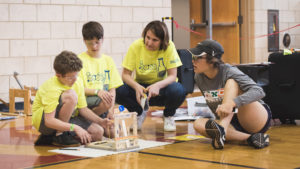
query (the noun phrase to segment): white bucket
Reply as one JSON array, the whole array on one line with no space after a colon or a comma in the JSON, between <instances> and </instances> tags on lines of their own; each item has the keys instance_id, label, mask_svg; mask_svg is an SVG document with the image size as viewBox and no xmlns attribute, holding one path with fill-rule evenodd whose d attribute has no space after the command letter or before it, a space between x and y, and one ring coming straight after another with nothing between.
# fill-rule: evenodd
<instances>
[{"instance_id":1,"label":"white bucket","mask_svg":"<svg viewBox=\"0 0 300 169\"><path fill-rule=\"evenodd\" d=\"M204 106L196 106L196 104L201 103L206 104L205 98L203 96L199 96L199 97L186 98L187 101L188 113L189 116L200 116L208 118L212 118L215 119L215 117L214 115L209 108L210 107Z\"/></svg>"},{"instance_id":2,"label":"white bucket","mask_svg":"<svg viewBox=\"0 0 300 169\"><path fill-rule=\"evenodd\" d=\"M199 97L186 98L187 102L188 111L188 115L192 116L196 114L195 113L198 111L195 109L200 108L195 106L196 102L199 103L206 103L205 98L203 96L199 96Z\"/></svg>"}]
</instances>

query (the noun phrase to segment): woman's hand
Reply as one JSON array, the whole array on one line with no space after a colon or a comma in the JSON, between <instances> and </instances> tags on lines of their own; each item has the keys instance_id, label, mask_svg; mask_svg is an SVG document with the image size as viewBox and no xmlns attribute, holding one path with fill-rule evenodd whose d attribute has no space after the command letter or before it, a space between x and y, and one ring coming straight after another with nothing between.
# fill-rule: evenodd
<instances>
[{"instance_id":1,"label":"woman's hand","mask_svg":"<svg viewBox=\"0 0 300 169\"><path fill-rule=\"evenodd\" d=\"M138 84L135 88L136 94L136 99L139 104L141 104L141 98L144 97L144 94L146 90L144 87Z\"/></svg>"},{"instance_id":2,"label":"woman's hand","mask_svg":"<svg viewBox=\"0 0 300 169\"><path fill-rule=\"evenodd\" d=\"M159 95L160 88L157 84L153 84L149 86L145 89L148 91L148 99L149 101L151 97L155 97Z\"/></svg>"},{"instance_id":3,"label":"woman's hand","mask_svg":"<svg viewBox=\"0 0 300 169\"><path fill-rule=\"evenodd\" d=\"M222 118L226 117L231 114L234 113L233 110L235 106L235 104L232 100L232 102L223 103L217 107L216 111L219 117Z\"/></svg>"}]
</instances>

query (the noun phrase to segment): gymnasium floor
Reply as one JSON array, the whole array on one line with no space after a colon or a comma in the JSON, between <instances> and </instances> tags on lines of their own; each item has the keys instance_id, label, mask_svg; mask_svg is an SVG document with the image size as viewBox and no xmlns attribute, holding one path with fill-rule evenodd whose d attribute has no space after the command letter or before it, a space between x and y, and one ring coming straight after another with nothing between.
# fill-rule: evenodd
<instances>
[{"instance_id":1,"label":"gymnasium floor","mask_svg":"<svg viewBox=\"0 0 300 169\"><path fill-rule=\"evenodd\" d=\"M165 141L173 143L168 145L146 149L136 152L125 153L95 158L77 157L47 152L58 147L48 146L34 146L33 143L38 136L38 132L33 129L31 125L31 116L21 117L17 119L0 121L0 169L7 169L32 168L55 169L65 168L80 169L96 169L100 168L107 169L150 169L163 168L180 169L187 168L191 169L198 168L208 168L213 169L217 168L234 169L242 168L286 169L290 169L300 168L300 127L295 125L284 125L272 127L268 132L270 135L270 146L264 149L258 150L242 144L236 143L226 143L224 150L214 150L210 144L210 139L204 138L191 141L175 141L168 138L174 136L178 136L186 134L195 134L192 123L187 121L176 122L177 128L177 132L164 132L162 118L158 117L153 117L149 114L139 135L140 138L147 140Z\"/></svg>"}]
</instances>

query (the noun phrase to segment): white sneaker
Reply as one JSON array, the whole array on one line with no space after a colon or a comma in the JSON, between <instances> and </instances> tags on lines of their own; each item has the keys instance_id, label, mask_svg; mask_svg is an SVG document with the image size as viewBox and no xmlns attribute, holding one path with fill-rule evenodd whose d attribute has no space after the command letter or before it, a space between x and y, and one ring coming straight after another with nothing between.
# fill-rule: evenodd
<instances>
[{"instance_id":1,"label":"white sneaker","mask_svg":"<svg viewBox=\"0 0 300 169\"><path fill-rule=\"evenodd\" d=\"M175 122L174 117L170 116L171 117L164 117L164 131L176 131L176 126Z\"/></svg>"},{"instance_id":2,"label":"white sneaker","mask_svg":"<svg viewBox=\"0 0 300 169\"><path fill-rule=\"evenodd\" d=\"M146 111L143 111L141 115L137 117L137 129L140 130L142 129L142 125L146 117L147 113Z\"/></svg>"}]
</instances>

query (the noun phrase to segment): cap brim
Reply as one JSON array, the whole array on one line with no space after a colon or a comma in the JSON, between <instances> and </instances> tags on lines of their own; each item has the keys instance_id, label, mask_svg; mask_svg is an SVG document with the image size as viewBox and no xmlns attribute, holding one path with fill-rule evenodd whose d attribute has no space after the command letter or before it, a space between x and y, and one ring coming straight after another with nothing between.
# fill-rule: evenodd
<instances>
[{"instance_id":1,"label":"cap brim","mask_svg":"<svg viewBox=\"0 0 300 169\"><path fill-rule=\"evenodd\" d=\"M189 50L191 49L187 49L191 54L192 55L196 57L200 57L206 55L207 53L203 51L202 53L198 54L191 53L193 52Z\"/></svg>"},{"instance_id":2,"label":"cap brim","mask_svg":"<svg viewBox=\"0 0 300 169\"><path fill-rule=\"evenodd\" d=\"M188 49L189 52L193 55L199 55L204 52L204 51L196 47L194 48Z\"/></svg>"}]
</instances>

